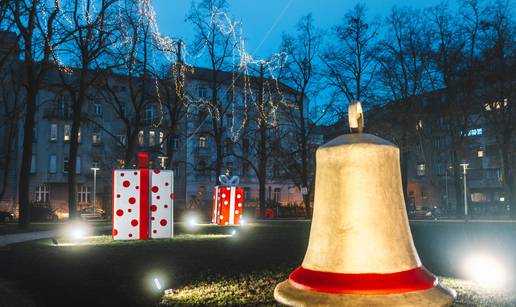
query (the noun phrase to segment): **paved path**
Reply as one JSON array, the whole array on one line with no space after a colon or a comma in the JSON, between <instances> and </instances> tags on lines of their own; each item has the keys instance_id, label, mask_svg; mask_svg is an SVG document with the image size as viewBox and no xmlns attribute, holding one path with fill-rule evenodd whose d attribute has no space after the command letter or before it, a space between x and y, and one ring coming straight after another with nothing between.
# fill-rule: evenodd
<instances>
[{"instance_id":1,"label":"paved path","mask_svg":"<svg viewBox=\"0 0 516 307\"><path fill-rule=\"evenodd\" d=\"M6 245L10 244L23 242L42 239L57 237L61 236L61 229L54 229L56 230L41 231L21 233L9 234L4 235L0 235L0 247L6 246ZM93 231L97 232L98 231L102 231L111 229L111 225L104 225L100 226L93 226Z\"/></svg>"}]
</instances>

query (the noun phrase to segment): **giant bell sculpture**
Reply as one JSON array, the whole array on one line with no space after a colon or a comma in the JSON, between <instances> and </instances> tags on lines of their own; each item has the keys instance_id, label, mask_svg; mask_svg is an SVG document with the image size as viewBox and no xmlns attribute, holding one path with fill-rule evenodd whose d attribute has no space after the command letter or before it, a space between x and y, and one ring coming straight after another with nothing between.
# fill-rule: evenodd
<instances>
[{"instance_id":1,"label":"giant bell sculpture","mask_svg":"<svg viewBox=\"0 0 516 307\"><path fill-rule=\"evenodd\" d=\"M424 268L414 246L407 217L401 182L399 148L386 140L370 134L362 133L364 120L361 106L358 102L348 106L351 134L342 135L321 146L316 153L317 162L313 216L308 246L302 265L293 272L287 280L277 285L274 292L275 299L282 304L293 306L451 306L456 295L454 291L442 286L434 275Z\"/></svg>"}]
</instances>

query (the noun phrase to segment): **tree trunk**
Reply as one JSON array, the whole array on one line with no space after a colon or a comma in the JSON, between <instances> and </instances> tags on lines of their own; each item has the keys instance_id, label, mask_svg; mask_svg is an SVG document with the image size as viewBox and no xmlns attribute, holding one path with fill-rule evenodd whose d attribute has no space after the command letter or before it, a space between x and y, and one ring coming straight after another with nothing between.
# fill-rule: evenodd
<instances>
[{"instance_id":1,"label":"tree trunk","mask_svg":"<svg viewBox=\"0 0 516 307\"><path fill-rule=\"evenodd\" d=\"M29 188L30 180L30 172L32 157L32 146L34 138L35 115L36 109L37 87L31 86L29 85L27 92L27 104L25 116L23 146L22 157L18 187L19 207L19 224L20 228L28 228L30 221L30 192Z\"/></svg>"}]
</instances>

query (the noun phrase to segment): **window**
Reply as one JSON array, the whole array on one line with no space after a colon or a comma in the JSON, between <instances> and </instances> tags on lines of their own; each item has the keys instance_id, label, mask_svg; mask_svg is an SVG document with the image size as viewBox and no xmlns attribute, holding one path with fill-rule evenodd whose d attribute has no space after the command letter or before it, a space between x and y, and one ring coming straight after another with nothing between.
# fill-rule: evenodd
<instances>
[{"instance_id":1,"label":"window","mask_svg":"<svg viewBox=\"0 0 516 307\"><path fill-rule=\"evenodd\" d=\"M71 138L71 126L69 124L65 124L64 127L64 140L65 142L69 142Z\"/></svg>"},{"instance_id":2,"label":"window","mask_svg":"<svg viewBox=\"0 0 516 307\"><path fill-rule=\"evenodd\" d=\"M50 131L50 141L54 141L53 142L57 141L58 135L58 125L56 124L51 124Z\"/></svg>"},{"instance_id":3,"label":"window","mask_svg":"<svg viewBox=\"0 0 516 307\"><path fill-rule=\"evenodd\" d=\"M164 132L160 131L159 132L159 143L162 149L163 147L164 149Z\"/></svg>"},{"instance_id":4,"label":"window","mask_svg":"<svg viewBox=\"0 0 516 307\"><path fill-rule=\"evenodd\" d=\"M173 143L173 149L176 150L179 148L179 138L177 137L175 137L172 139Z\"/></svg>"},{"instance_id":5,"label":"window","mask_svg":"<svg viewBox=\"0 0 516 307\"><path fill-rule=\"evenodd\" d=\"M144 131L142 130L140 130L138 136L138 140L139 146L143 146L144 144Z\"/></svg>"},{"instance_id":6,"label":"window","mask_svg":"<svg viewBox=\"0 0 516 307\"><path fill-rule=\"evenodd\" d=\"M100 103L96 103L95 102L94 107L95 116L99 117L102 116L102 105Z\"/></svg>"},{"instance_id":7,"label":"window","mask_svg":"<svg viewBox=\"0 0 516 307\"><path fill-rule=\"evenodd\" d=\"M282 188L274 188L273 200L276 202L279 202L280 201L281 189Z\"/></svg>"},{"instance_id":8,"label":"window","mask_svg":"<svg viewBox=\"0 0 516 307\"><path fill-rule=\"evenodd\" d=\"M145 109L145 118L147 121L151 121L155 119L155 107L153 106L147 106Z\"/></svg>"},{"instance_id":9,"label":"window","mask_svg":"<svg viewBox=\"0 0 516 307\"><path fill-rule=\"evenodd\" d=\"M417 122L416 126L416 130L422 130L423 128L423 122L420 118Z\"/></svg>"},{"instance_id":10,"label":"window","mask_svg":"<svg viewBox=\"0 0 516 307\"><path fill-rule=\"evenodd\" d=\"M468 131L467 136L479 136L483 134L483 128L473 128Z\"/></svg>"},{"instance_id":11,"label":"window","mask_svg":"<svg viewBox=\"0 0 516 307\"><path fill-rule=\"evenodd\" d=\"M474 202L487 202L488 200L488 198L486 194L484 193L471 193L471 201Z\"/></svg>"},{"instance_id":12,"label":"window","mask_svg":"<svg viewBox=\"0 0 516 307\"><path fill-rule=\"evenodd\" d=\"M36 185L35 196L35 200L36 202L47 203L49 200L49 191L47 186L45 185L38 185L37 187Z\"/></svg>"},{"instance_id":13,"label":"window","mask_svg":"<svg viewBox=\"0 0 516 307\"><path fill-rule=\"evenodd\" d=\"M417 165L417 176L424 176L425 174L425 165L424 163L420 163L418 164Z\"/></svg>"},{"instance_id":14,"label":"window","mask_svg":"<svg viewBox=\"0 0 516 307\"><path fill-rule=\"evenodd\" d=\"M117 136L118 140L122 145L126 145L126 135L124 134L120 134L118 135Z\"/></svg>"},{"instance_id":15,"label":"window","mask_svg":"<svg viewBox=\"0 0 516 307\"><path fill-rule=\"evenodd\" d=\"M155 132L154 130L150 130L149 133L149 146L154 146L155 144Z\"/></svg>"},{"instance_id":16,"label":"window","mask_svg":"<svg viewBox=\"0 0 516 307\"><path fill-rule=\"evenodd\" d=\"M199 87L198 92L198 94L199 98L204 99L208 97L208 92L206 87Z\"/></svg>"},{"instance_id":17,"label":"window","mask_svg":"<svg viewBox=\"0 0 516 307\"><path fill-rule=\"evenodd\" d=\"M69 169L69 158L67 157L66 156L63 160L63 173L68 173Z\"/></svg>"},{"instance_id":18,"label":"window","mask_svg":"<svg viewBox=\"0 0 516 307\"><path fill-rule=\"evenodd\" d=\"M78 133L77 138L78 136L78 143L81 143L81 128L79 127Z\"/></svg>"},{"instance_id":19,"label":"window","mask_svg":"<svg viewBox=\"0 0 516 307\"><path fill-rule=\"evenodd\" d=\"M199 139L199 148L203 149L206 148L206 137L202 136L200 136Z\"/></svg>"},{"instance_id":20,"label":"window","mask_svg":"<svg viewBox=\"0 0 516 307\"><path fill-rule=\"evenodd\" d=\"M79 185L78 191L77 194L77 201L80 203L88 203L90 202L90 198L91 192L89 187L85 185Z\"/></svg>"},{"instance_id":21,"label":"window","mask_svg":"<svg viewBox=\"0 0 516 307\"><path fill-rule=\"evenodd\" d=\"M64 118L68 118L69 116L69 105L66 97L65 96L61 96L59 101L59 105L58 106L60 115Z\"/></svg>"},{"instance_id":22,"label":"window","mask_svg":"<svg viewBox=\"0 0 516 307\"><path fill-rule=\"evenodd\" d=\"M490 168L486 169L486 177L489 179L499 179L500 177L500 169L498 168Z\"/></svg>"},{"instance_id":23,"label":"window","mask_svg":"<svg viewBox=\"0 0 516 307\"><path fill-rule=\"evenodd\" d=\"M101 143L101 132L97 130L98 131L93 131L92 136L92 143L95 145L97 145Z\"/></svg>"},{"instance_id":24,"label":"window","mask_svg":"<svg viewBox=\"0 0 516 307\"><path fill-rule=\"evenodd\" d=\"M36 156L34 155L32 155L31 160L31 164L30 173L32 174L36 173Z\"/></svg>"},{"instance_id":25,"label":"window","mask_svg":"<svg viewBox=\"0 0 516 307\"><path fill-rule=\"evenodd\" d=\"M479 149L477 152L477 157L482 158L484 156L484 152L483 149Z\"/></svg>"},{"instance_id":26,"label":"window","mask_svg":"<svg viewBox=\"0 0 516 307\"><path fill-rule=\"evenodd\" d=\"M76 174L80 174L81 172L81 159L79 155L76 160Z\"/></svg>"},{"instance_id":27,"label":"window","mask_svg":"<svg viewBox=\"0 0 516 307\"><path fill-rule=\"evenodd\" d=\"M49 165L48 172L52 174L55 174L57 171L57 156L55 155L50 155L49 160Z\"/></svg>"}]
</instances>

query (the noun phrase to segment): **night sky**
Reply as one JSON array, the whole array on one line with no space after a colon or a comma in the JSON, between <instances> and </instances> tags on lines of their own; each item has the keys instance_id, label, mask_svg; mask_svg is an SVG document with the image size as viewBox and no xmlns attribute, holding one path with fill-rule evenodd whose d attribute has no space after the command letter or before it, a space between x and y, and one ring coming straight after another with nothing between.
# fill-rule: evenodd
<instances>
[{"instance_id":1,"label":"night sky","mask_svg":"<svg viewBox=\"0 0 516 307\"><path fill-rule=\"evenodd\" d=\"M246 48L251 55L256 58L266 58L278 50L283 32L293 32L299 18L311 12L318 27L327 31L333 26L340 23L346 12L358 3L366 3L367 11L371 19L384 18L393 5L401 6L406 5L416 9L432 6L439 4L442 0L406 1L392 0L372 0L366 1L332 0L263 0L257 1L229 0L229 7L232 17L242 22L244 35L246 39ZM188 43L192 42L194 33L190 24L184 21L186 13L190 10L191 0L152 0L156 12L158 25L162 34L175 38L182 38ZM451 0L449 4L453 10L457 7L457 2Z\"/></svg>"}]
</instances>

